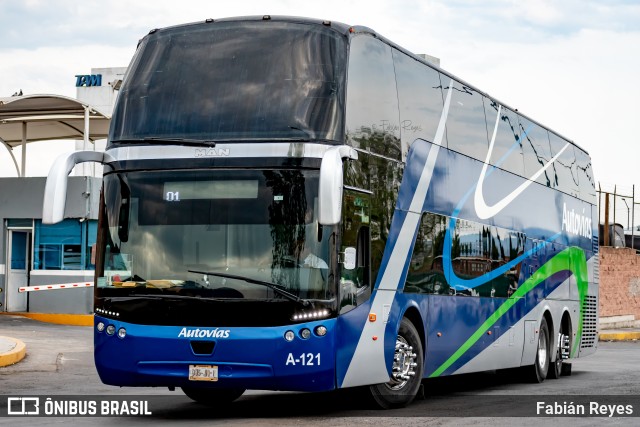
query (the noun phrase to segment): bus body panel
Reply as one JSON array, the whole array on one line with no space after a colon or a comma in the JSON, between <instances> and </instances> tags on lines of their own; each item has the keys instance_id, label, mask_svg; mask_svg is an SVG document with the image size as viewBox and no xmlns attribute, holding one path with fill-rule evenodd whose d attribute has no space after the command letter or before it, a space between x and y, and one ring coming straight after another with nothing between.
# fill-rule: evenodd
<instances>
[{"instance_id":1,"label":"bus body panel","mask_svg":"<svg viewBox=\"0 0 640 427\"><path fill-rule=\"evenodd\" d=\"M558 231L565 227L568 203L574 211L580 211L585 202L533 183L525 187L519 199L508 205L498 214L487 220L478 219L470 195L475 190L483 163L422 140L416 140L410 148L396 207L377 285L392 289L394 285L400 289L404 286L411 254L402 240L412 235L411 250L415 242L417 230L405 227L417 227L415 213L406 211L416 206L415 198L419 180L428 164L428 158L436 153L437 157L420 213L427 211L451 216L446 240L454 232L455 216L512 229L523 229L529 239L520 260L522 266L518 285L531 278L538 270L570 245L585 254L585 261L592 258L592 238ZM431 376L446 362L455 359L440 375L454 372L492 345L505 333L516 334L512 329L522 319L548 298L566 300L571 296L579 301L578 285L573 277L574 267L571 261L516 300L502 316L486 325L486 331L455 358L454 355L505 302L504 298L477 298L465 296L450 296L428 295L431 303L427 312L427 340L425 376ZM499 169L492 169L491 196L506 194L526 180ZM490 279L483 276L473 279L463 279L457 276L450 264L444 267L449 284L463 288L465 283L472 282L477 286ZM383 278L391 261L396 271L397 283L383 283ZM407 294L398 294L395 300L393 313L405 311ZM386 331L397 331L400 319L392 316ZM534 210L539 204L550 207L551 215ZM446 244L442 259L451 262L450 247ZM506 366L517 366L521 354L515 351L514 361ZM395 251L401 251L406 258L392 261ZM387 371L391 369L392 355L386 354ZM395 341L394 334L385 334L385 338ZM496 369L495 363L482 369ZM456 171L455 180L450 175L451 171ZM489 199L488 204L496 203L496 199ZM575 331L579 322L572 322ZM533 207L527 200L535 200Z\"/></svg>"},{"instance_id":2,"label":"bus body panel","mask_svg":"<svg viewBox=\"0 0 640 427\"><path fill-rule=\"evenodd\" d=\"M555 299L557 295L563 293L570 284L566 281L550 294L549 298L541 302L524 316L499 335L494 333L493 342L480 351L478 355L470 360L451 374L461 374L489 370L510 368L533 364L535 360L536 340L535 331L546 311L553 318L550 327L556 330L565 314L571 316L571 325L577 325L579 308L577 301ZM533 334L526 330L526 324L532 325ZM551 351L555 351L558 342L553 342ZM575 340L576 332L574 326L572 335Z\"/></svg>"},{"instance_id":3,"label":"bus body panel","mask_svg":"<svg viewBox=\"0 0 640 427\"><path fill-rule=\"evenodd\" d=\"M95 315L95 324L114 325L116 332L121 328L126 329L126 336L122 338L95 330L94 338L96 367L103 383L122 386L206 386L222 388L247 388L277 390L323 391L335 389L335 318L280 327L251 328L243 327L200 328L195 327L136 325ZM189 365L218 366L219 381L188 381ZM213 352L207 355L195 354L191 345L192 341L198 342L207 341L214 343ZM313 331L321 325L327 328L326 336L319 337ZM283 339L286 331L294 331L295 337L291 343ZM299 332L305 328L312 330L310 338L302 339Z\"/></svg>"}]
</instances>

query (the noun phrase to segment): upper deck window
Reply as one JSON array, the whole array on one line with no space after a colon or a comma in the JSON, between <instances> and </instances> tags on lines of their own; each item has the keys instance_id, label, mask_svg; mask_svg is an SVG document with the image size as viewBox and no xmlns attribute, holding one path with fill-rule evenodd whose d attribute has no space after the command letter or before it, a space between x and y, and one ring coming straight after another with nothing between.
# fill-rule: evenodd
<instances>
[{"instance_id":1,"label":"upper deck window","mask_svg":"<svg viewBox=\"0 0 640 427\"><path fill-rule=\"evenodd\" d=\"M114 112L109 142L141 141L145 138L181 138L213 140L281 139L306 140L342 140L343 95L346 55L346 38L333 30L320 26L282 22L223 22L211 24L183 26L159 31L144 39L130 68Z\"/></svg>"}]
</instances>

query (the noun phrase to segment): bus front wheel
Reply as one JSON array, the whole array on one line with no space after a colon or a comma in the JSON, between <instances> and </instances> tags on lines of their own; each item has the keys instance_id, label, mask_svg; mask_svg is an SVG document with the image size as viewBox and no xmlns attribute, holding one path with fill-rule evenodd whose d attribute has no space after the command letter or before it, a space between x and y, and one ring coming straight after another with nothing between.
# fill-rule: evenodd
<instances>
[{"instance_id":1,"label":"bus front wheel","mask_svg":"<svg viewBox=\"0 0 640 427\"><path fill-rule=\"evenodd\" d=\"M403 407L411 403L417 394L420 387L424 369L423 361L424 361L422 344L418 333L415 327L407 318L402 318L396 341L392 371L392 375L389 382L370 386L369 390L373 399L381 408L386 409Z\"/></svg>"},{"instance_id":2,"label":"bus front wheel","mask_svg":"<svg viewBox=\"0 0 640 427\"><path fill-rule=\"evenodd\" d=\"M199 388L181 387L186 396L198 403L210 406L220 406L231 402L239 398L245 391L245 389L215 389Z\"/></svg>"}]
</instances>

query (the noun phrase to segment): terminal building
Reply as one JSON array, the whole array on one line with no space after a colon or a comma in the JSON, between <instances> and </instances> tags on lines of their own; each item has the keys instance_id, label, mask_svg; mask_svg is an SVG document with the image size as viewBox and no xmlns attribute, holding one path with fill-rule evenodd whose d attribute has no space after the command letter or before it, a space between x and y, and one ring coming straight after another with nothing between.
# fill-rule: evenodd
<instances>
[{"instance_id":1,"label":"terminal building","mask_svg":"<svg viewBox=\"0 0 640 427\"><path fill-rule=\"evenodd\" d=\"M65 219L57 224L42 224L42 207L46 177L26 177L25 172L28 159L28 143L38 141L76 140L76 150L104 150L112 110L126 67L93 69L90 75L69 76L77 88L77 99L56 95L18 95L0 99L0 156L10 156L16 170L16 177L0 178L0 219L2 226L0 237L0 312L17 312L87 314L92 313L93 287L29 292L20 292L21 287L36 287L72 283L93 283L95 269L92 251L96 241L99 194L101 185L102 167L91 164L78 165L69 179ZM18 146L21 153L18 160L13 152Z\"/></svg>"}]
</instances>

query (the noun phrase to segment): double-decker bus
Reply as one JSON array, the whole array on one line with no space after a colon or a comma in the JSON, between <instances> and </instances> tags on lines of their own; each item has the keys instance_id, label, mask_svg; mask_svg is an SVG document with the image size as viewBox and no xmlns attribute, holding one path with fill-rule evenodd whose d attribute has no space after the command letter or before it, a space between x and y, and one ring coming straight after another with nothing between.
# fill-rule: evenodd
<instances>
[{"instance_id":1,"label":"double-decker bus","mask_svg":"<svg viewBox=\"0 0 640 427\"><path fill-rule=\"evenodd\" d=\"M246 389L320 391L363 386L383 408L405 406L413 400L424 378L516 367L535 382L569 373L568 360L593 353L597 347L598 250L596 201L590 156L580 147L492 97L364 27L308 19L265 16L214 20L154 30L141 40L119 91L105 153L77 152L59 157L48 176L43 216L48 223L63 219L66 177L75 164L92 160L104 164L96 258L95 297L95 363L101 380L109 385L179 387L193 400L220 405L238 398Z\"/></svg>"}]
</instances>

